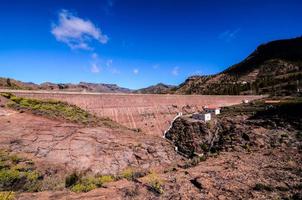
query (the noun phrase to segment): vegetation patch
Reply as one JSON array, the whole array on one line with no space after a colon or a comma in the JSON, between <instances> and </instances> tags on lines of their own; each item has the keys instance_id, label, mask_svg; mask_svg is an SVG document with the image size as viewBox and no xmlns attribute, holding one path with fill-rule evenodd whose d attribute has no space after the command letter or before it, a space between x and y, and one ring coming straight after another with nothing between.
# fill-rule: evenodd
<instances>
[{"instance_id":1,"label":"vegetation patch","mask_svg":"<svg viewBox=\"0 0 302 200\"><path fill-rule=\"evenodd\" d=\"M66 177L65 183L65 187L70 189L71 191L79 193L82 192L88 192L92 190L97 188L104 187L105 183L109 183L117 180L116 179L114 176L110 175L90 176L86 176L80 175L76 173L72 173L72 174Z\"/></svg>"},{"instance_id":2,"label":"vegetation patch","mask_svg":"<svg viewBox=\"0 0 302 200\"><path fill-rule=\"evenodd\" d=\"M129 167L129 168L124 169L121 173L120 175L122 179L123 178L124 178L130 181L132 181L138 178L140 178L146 175L146 173L141 171L139 171Z\"/></svg>"},{"instance_id":3,"label":"vegetation patch","mask_svg":"<svg viewBox=\"0 0 302 200\"><path fill-rule=\"evenodd\" d=\"M43 177L35 168L33 164L30 160L20 157L16 155L11 155L8 151L2 150L0 152L0 191L17 191L36 192L41 190L41 185Z\"/></svg>"},{"instance_id":4,"label":"vegetation patch","mask_svg":"<svg viewBox=\"0 0 302 200\"><path fill-rule=\"evenodd\" d=\"M164 184L163 179L157 174L155 172L151 172L151 173L147 175L144 179L145 180L148 187L150 191L155 192L157 194L163 194L164 192L164 188L163 190Z\"/></svg>"},{"instance_id":5,"label":"vegetation patch","mask_svg":"<svg viewBox=\"0 0 302 200\"><path fill-rule=\"evenodd\" d=\"M109 175L99 175L93 176L89 175L81 174L77 172L74 172L66 177L65 180L65 188L67 188L74 192L78 193L83 192L88 192L97 188L106 187L106 184L109 183L117 181L123 178L127 179L129 181L134 181L142 177L146 178L148 187L153 191L160 194L163 192L162 187L162 182L160 178L154 173L150 174L146 176L147 173L145 172L140 171L130 167L125 169L117 176Z\"/></svg>"},{"instance_id":6,"label":"vegetation patch","mask_svg":"<svg viewBox=\"0 0 302 200\"><path fill-rule=\"evenodd\" d=\"M8 191L10 192L0 192L0 200L14 200L15 198L15 193L12 191Z\"/></svg>"},{"instance_id":7,"label":"vegetation patch","mask_svg":"<svg viewBox=\"0 0 302 200\"><path fill-rule=\"evenodd\" d=\"M257 183L253 188L254 190L259 191L273 191L274 189L272 186L260 183Z\"/></svg>"},{"instance_id":8,"label":"vegetation patch","mask_svg":"<svg viewBox=\"0 0 302 200\"><path fill-rule=\"evenodd\" d=\"M67 103L55 100L41 100L22 97L19 97L9 93L1 93L2 96L10 100L11 100L7 105L11 108L21 111L29 111L34 114L48 117L54 119L59 119L86 125L101 125L113 128L118 127L122 126L108 118L99 118L80 108L74 105L71 105Z\"/></svg>"}]
</instances>

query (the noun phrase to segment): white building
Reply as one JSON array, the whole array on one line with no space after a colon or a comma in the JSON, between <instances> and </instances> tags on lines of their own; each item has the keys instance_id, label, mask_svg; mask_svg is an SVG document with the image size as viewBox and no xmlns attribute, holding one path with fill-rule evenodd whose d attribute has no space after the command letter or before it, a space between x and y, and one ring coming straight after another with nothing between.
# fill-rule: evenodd
<instances>
[{"instance_id":1,"label":"white building","mask_svg":"<svg viewBox=\"0 0 302 200\"><path fill-rule=\"evenodd\" d=\"M243 102L245 104L249 103L249 100L245 99L241 102Z\"/></svg>"},{"instance_id":2,"label":"white building","mask_svg":"<svg viewBox=\"0 0 302 200\"><path fill-rule=\"evenodd\" d=\"M194 113L192 116L193 119L201 120L206 122L211 120L211 113Z\"/></svg>"},{"instance_id":3,"label":"white building","mask_svg":"<svg viewBox=\"0 0 302 200\"><path fill-rule=\"evenodd\" d=\"M220 114L220 110L222 110L218 107L204 107L204 110L207 112L214 113L215 115L219 115Z\"/></svg>"}]
</instances>

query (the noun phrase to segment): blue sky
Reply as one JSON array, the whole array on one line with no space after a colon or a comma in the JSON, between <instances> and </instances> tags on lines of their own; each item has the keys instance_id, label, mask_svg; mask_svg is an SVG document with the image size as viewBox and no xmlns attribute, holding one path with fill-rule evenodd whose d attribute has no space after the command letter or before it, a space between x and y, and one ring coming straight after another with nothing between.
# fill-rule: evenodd
<instances>
[{"instance_id":1,"label":"blue sky","mask_svg":"<svg viewBox=\"0 0 302 200\"><path fill-rule=\"evenodd\" d=\"M178 84L182 82L189 76L195 74L211 74L216 73L242 60L256 48L259 44L273 40L302 36L302 1L296 0L206 0L89 0L0 0L0 76L38 83L49 81L58 83L67 82L76 83L82 81L90 82L115 83L121 86L134 89L144 87L161 82L168 84Z\"/></svg>"}]
</instances>

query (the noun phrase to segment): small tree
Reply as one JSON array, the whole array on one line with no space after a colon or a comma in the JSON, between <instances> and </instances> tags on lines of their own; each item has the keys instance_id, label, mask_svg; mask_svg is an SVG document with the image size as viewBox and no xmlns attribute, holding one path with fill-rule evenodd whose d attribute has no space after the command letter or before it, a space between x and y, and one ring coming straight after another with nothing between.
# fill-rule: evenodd
<instances>
[{"instance_id":1,"label":"small tree","mask_svg":"<svg viewBox=\"0 0 302 200\"><path fill-rule=\"evenodd\" d=\"M8 86L11 87L12 86L11 81L8 77L6 81Z\"/></svg>"}]
</instances>

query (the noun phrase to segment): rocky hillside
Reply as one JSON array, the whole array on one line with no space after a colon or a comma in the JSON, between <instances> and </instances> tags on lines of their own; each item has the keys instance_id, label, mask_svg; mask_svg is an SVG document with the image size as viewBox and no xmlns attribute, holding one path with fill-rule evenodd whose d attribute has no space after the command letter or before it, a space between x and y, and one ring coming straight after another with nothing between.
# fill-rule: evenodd
<instances>
[{"instance_id":1,"label":"rocky hillside","mask_svg":"<svg viewBox=\"0 0 302 200\"><path fill-rule=\"evenodd\" d=\"M164 83L158 83L160 84L150 86L146 88L144 88L134 91L135 93L148 94L165 94L169 93L172 88L175 88L175 86L163 84Z\"/></svg>"},{"instance_id":2,"label":"rocky hillside","mask_svg":"<svg viewBox=\"0 0 302 200\"><path fill-rule=\"evenodd\" d=\"M176 93L185 94L247 94L271 94L276 95L285 94L287 95L297 93L300 88L302 88L301 84L302 80L302 37L291 39L274 41L261 45L243 61L230 67L221 73L209 76L194 76L190 77L176 89Z\"/></svg>"},{"instance_id":3,"label":"rocky hillside","mask_svg":"<svg viewBox=\"0 0 302 200\"><path fill-rule=\"evenodd\" d=\"M263 100L258 100L251 103L230 107L222 108L222 114L217 116L212 120L208 122L204 122L200 120L195 120L189 115L179 118L174 122L172 128L166 133L165 137L170 140L177 146L179 151L185 154L189 157L193 157L197 155L206 155L210 153L216 153L222 151L230 151L243 149L256 150L260 148L274 148L281 145L281 143L285 143L296 148L301 148L302 116L300 112L302 108L302 99L283 99L278 103L268 104Z\"/></svg>"},{"instance_id":4,"label":"rocky hillside","mask_svg":"<svg viewBox=\"0 0 302 200\"><path fill-rule=\"evenodd\" d=\"M113 84L93 83L81 82L77 84L66 83L64 84L58 84L49 82L41 83L43 84L38 84L23 82L8 78L1 78L0 76L0 88L5 89L26 90L49 90L60 91L81 92L85 92L83 91L89 92L110 93L130 93L131 91L132 90L125 88L117 86L119 85Z\"/></svg>"},{"instance_id":5,"label":"rocky hillside","mask_svg":"<svg viewBox=\"0 0 302 200\"><path fill-rule=\"evenodd\" d=\"M8 78L4 78L0 77L0 88L3 89L13 89L17 90L21 89L30 90L38 89L38 85L37 85L33 83L29 83L23 82Z\"/></svg>"}]
</instances>

